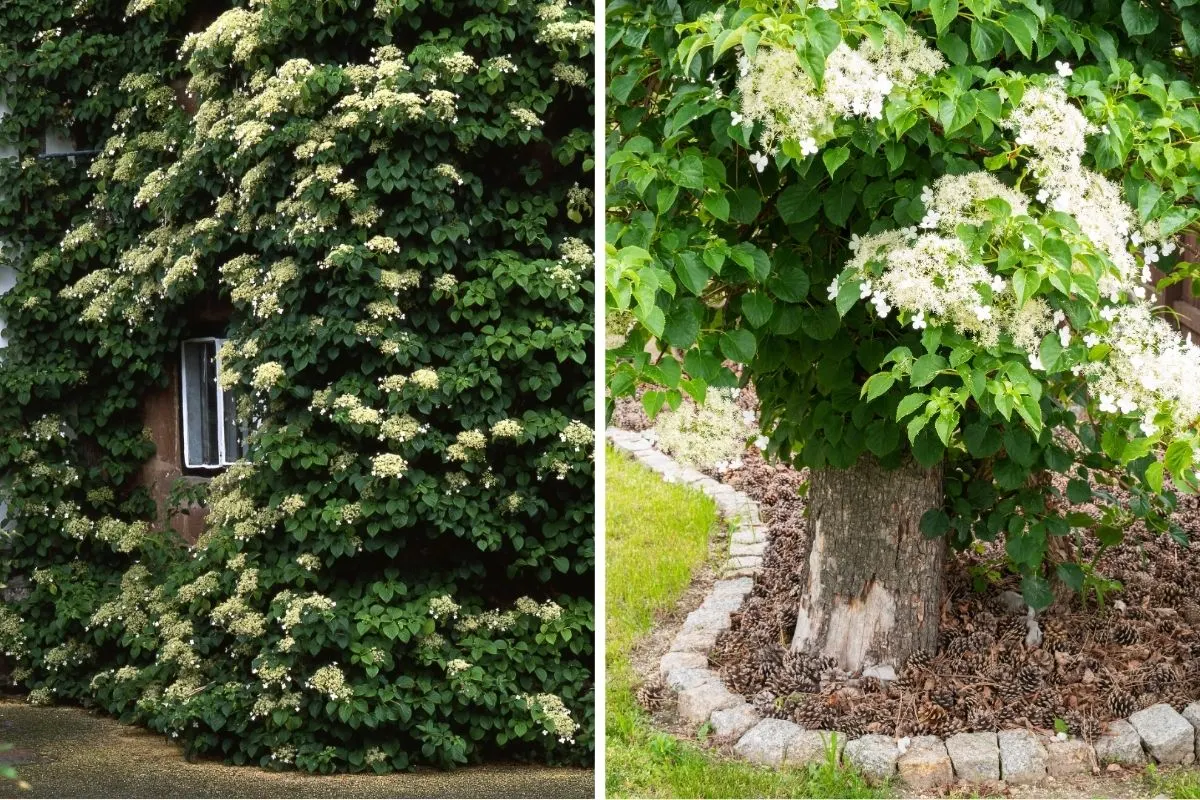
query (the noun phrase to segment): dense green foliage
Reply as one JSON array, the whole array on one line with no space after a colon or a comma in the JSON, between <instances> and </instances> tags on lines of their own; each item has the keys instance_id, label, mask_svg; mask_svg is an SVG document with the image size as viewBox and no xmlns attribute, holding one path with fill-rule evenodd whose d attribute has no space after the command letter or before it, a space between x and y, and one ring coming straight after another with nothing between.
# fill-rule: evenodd
<instances>
[{"instance_id":1,"label":"dense green foliage","mask_svg":"<svg viewBox=\"0 0 1200 800\"><path fill-rule=\"evenodd\" d=\"M1159 288L1197 276L1172 240L1194 222L1200 190L1200 119L1193 68L1200 51L1200 6L1190 0L1146 4L1135 0L840 0L638 3L613 0L608 13L609 92L607 292L611 318L632 321L626 343L610 351L608 371L615 396L649 382L644 401L650 413L739 380L726 364L737 361L757 389L769 452L802 466L845 468L868 456L889 465L945 463L946 505L922 520L927 535L947 534L958 547L1005 533L1008 556L1032 606L1048 604L1052 574L1075 589L1104 588L1088 563L1045 557L1056 539L1064 545L1089 532L1112 545L1134 517L1177 535L1166 518L1178 491L1194 491L1200 451L1195 408L1178 400L1196 351L1182 342L1149 354L1145 370L1117 359L1122 326L1135 317L1144 340L1161 333L1135 285L1151 264L1167 273ZM888 259L901 249L934 295L955 281L983 307L977 320L945 311L932 321L914 312L928 297L899 302L901 266ZM1185 377L1168 388L1175 399L1136 404L1114 388L1169 360ZM854 90L878 101L829 112L828 105ZM1069 498L1046 489L1050 471L1070 475ZM1064 174L1091 194L1064 198ZM1130 491L1123 502L1102 486L1115 478ZM864 57L875 82L852 79ZM1095 513L1072 512L1069 503L1094 502Z\"/></svg>"},{"instance_id":2,"label":"dense green foliage","mask_svg":"<svg viewBox=\"0 0 1200 800\"><path fill-rule=\"evenodd\" d=\"M321 771L447 766L497 756L588 764L592 745L593 580L591 295L592 27L589 14L561 3L261 0L246 7L179 0L16 1L0 7L0 90L13 111L0 122L0 142L14 145L18 158L0 160L0 257L19 277L0 305L10 343L0 370L0 463L7 520L0 574L12 601L0 608L2 661L38 702L81 701L172 735L192 752L263 765ZM254 421L247 456L209 485L207 531L191 550L156 523L160 515L137 474L154 449L144 429L143 399L176 369L190 308L232 305L219 381L237 397L239 417ZM79 147L100 149L96 158L40 158L40 137L47 130L66 130Z\"/></svg>"}]
</instances>

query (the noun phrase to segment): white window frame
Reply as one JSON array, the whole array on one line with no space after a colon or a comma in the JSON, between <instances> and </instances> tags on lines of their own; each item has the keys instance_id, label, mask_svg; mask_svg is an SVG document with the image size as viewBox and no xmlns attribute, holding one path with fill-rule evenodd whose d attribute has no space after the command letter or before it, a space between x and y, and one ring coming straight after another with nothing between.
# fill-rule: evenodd
<instances>
[{"instance_id":1,"label":"white window frame","mask_svg":"<svg viewBox=\"0 0 1200 800\"><path fill-rule=\"evenodd\" d=\"M225 403L227 391L219 384L220 366L220 350L225 338L211 337L196 337L183 340L180 345L180 393L182 409L182 456L183 466L187 469L204 469L213 470L226 468L237 461L228 459L229 450L225 438L226 429L224 415ZM187 344L212 343L214 347L215 376L217 397L216 407L217 443L217 464L189 463L190 454L188 392L189 382L184 354Z\"/></svg>"}]
</instances>

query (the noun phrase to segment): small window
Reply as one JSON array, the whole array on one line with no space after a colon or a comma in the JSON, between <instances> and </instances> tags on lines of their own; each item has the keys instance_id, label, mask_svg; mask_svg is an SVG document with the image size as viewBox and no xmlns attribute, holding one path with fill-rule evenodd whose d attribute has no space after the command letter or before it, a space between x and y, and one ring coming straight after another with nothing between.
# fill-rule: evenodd
<instances>
[{"instance_id":1,"label":"small window","mask_svg":"<svg viewBox=\"0 0 1200 800\"><path fill-rule=\"evenodd\" d=\"M217 378L220 368L218 351L223 340L214 337L184 340L181 352L182 404L184 467L192 469L218 469L229 465L244 455L248 428L237 424L233 394L220 388Z\"/></svg>"}]
</instances>

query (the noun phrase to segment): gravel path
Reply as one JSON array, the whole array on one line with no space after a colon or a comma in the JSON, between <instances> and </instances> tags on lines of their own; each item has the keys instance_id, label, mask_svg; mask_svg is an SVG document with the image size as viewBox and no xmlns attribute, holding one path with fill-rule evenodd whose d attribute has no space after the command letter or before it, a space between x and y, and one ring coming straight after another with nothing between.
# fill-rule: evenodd
<instances>
[{"instance_id":1,"label":"gravel path","mask_svg":"<svg viewBox=\"0 0 1200 800\"><path fill-rule=\"evenodd\" d=\"M325 776L270 772L250 767L233 767L210 761L188 763L179 749L157 734L75 708L37 708L15 702L0 702L0 742L13 743L16 749L0 754L0 763L16 764L22 778L33 787L25 792L8 782L0 781L0 797L190 797L194 798L449 797L475 798L496 797L594 797L594 771L514 764L473 767L447 772L428 770L382 776L368 775Z\"/></svg>"}]
</instances>

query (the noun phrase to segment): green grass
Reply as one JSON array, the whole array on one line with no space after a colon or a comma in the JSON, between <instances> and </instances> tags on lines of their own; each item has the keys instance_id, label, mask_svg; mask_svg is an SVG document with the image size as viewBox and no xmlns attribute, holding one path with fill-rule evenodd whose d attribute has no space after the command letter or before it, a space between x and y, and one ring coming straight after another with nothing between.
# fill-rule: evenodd
<instances>
[{"instance_id":1,"label":"green grass","mask_svg":"<svg viewBox=\"0 0 1200 800\"><path fill-rule=\"evenodd\" d=\"M714 755L698 745L655 730L647 714L636 704L634 693L639 680L629 660L635 643L650 632L657 614L672 608L687 588L695 571L707 561L709 541L720 521L713 502L697 491L662 481L648 469L609 448L607 462L607 545L607 794L612 797L785 797L858 798L887 796L884 790L870 787L856 774L830 762L805 769L769 770Z\"/></svg>"},{"instance_id":2,"label":"green grass","mask_svg":"<svg viewBox=\"0 0 1200 800\"><path fill-rule=\"evenodd\" d=\"M1200 800L1200 772L1192 769L1184 769L1162 772L1153 763L1146 767L1145 777L1148 793L1153 796L1162 795L1179 800Z\"/></svg>"}]
</instances>

